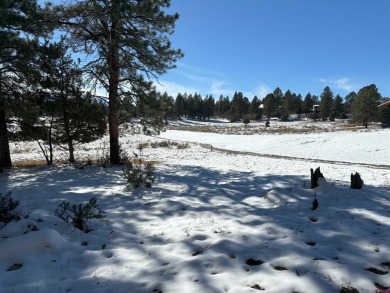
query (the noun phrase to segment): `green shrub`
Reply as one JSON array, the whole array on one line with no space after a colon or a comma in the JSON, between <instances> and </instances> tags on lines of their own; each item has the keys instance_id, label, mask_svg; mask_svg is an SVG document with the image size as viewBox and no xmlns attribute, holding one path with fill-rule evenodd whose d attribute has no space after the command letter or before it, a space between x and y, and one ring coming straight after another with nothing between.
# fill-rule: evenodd
<instances>
[{"instance_id":1,"label":"green shrub","mask_svg":"<svg viewBox=\"0 0 390 293\"><path fill-rule=\"evenodd\" d=\"M93 230L88 225L87 221L90 219L98 219L104 217L104 213L98 206L96 197L91 198L87 204L71 204L65 201L61 202L57 208L54 212L55 215L61 219L66 222L71 222L74 227L83 231L88 232Z\"/></svg>"},{"instance_id":2,"label":"green shrub","mask_svg":"<svg viewBox=\"0 0 390 293\"><path fill-rule=\"evenodd\" d=\"M154 181L154 173L155 169L154 164L150 162L144 163L140 159L133 163L130 161L126 164L126 168L123 172L123 176L127 181L133 188L137 188L143 185L148 188L151 188Z\"/></svg>"},{"instance_id":3,"label":"green shrub","mask_svg":"<svg viewBox=\"0 0 390 293\"><path fill-rule=\"evenodd\" d=\"M19 217L15 210L19 206L20 202L17 200L15 200L11 198L12 191L8 192L3 196L0 192L0 222L4 222L7 223L15 219L18 219Z\"/></svg>"},{"instance_id":4,"label":"green shrub","mask_svg":"<svg viewBox=\"0 0 390 293\"><path fill-rule=\"evenodd\" d=\"M149 147L149 143L145 142L147 143L139 143L137 147L138 150L142 150Z\"/></svg>"}]
</instances>

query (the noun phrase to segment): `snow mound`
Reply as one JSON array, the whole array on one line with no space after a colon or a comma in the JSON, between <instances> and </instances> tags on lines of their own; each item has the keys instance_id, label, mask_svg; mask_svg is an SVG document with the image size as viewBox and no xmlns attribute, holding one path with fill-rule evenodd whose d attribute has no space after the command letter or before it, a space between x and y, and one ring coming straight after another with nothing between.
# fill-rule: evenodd
<instances>
[{"instance_id":1,"label":"snow mound","mask_svg":"<svg viewBox=\"0 0 390 293\"><path fill-rule=\"evenodd\" d=\"M14 237L7 239L0 243L0 251L2 252L0 255L0 262L17 262L21 260L24 256L37 253L46 251L59 250L63 248L66 242L58 232L54 230L50 229L43 229L38 231L34 231L26 234Z\"/></svg>"},{"instance_id":2,"label":"snow mound","mask_svg":"<svg viewBox=\"0 0 390 293\"><path fill-rule=\"evenodd\" d=\"M8 224L2 229L0 231L0 242L2 238L9 238L22 235L32 231L36 231L39 230L37 223L31 220L27 219L20 219L22 220L12 222Z\"/></svg>"}]
</instances>

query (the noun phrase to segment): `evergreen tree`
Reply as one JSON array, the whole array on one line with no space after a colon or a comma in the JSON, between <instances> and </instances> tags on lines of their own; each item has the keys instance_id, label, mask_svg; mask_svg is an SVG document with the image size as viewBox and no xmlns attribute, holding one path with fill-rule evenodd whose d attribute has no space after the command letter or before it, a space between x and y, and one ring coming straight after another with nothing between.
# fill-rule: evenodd
<instances>
[{"instance_id":1,"label":"evergreen tree","mask_svg":"<svg viewBox=\"0 0 390 293\"><path fill-rule=\"evenodd\" d=\"M78 143L87 143L97 139L103 136L106 130L106 118L103 109L97 101L88 94L81 92L84 85L82 81L82 72L73 61L62 41L57 43L51 43L47 42L40 47L37 63L39 66L39 80L36 81L36 85L34 93L30 93L30 100L25 99L16 112L20 119L24 136L28 136L33 139L37 140L44 154L49 165L53 163L53 144L65 144L69 154L69 161L74 163L74 146ZM34 127L38 124L41 117L45 117L46 122L40 126L40 131L34 131ZM43 146L39 140L48 141L48 151Z\"/></svg>"},{"instance_id":2,"label":"evergreen tree","mask_svg":"<svg viewBox=\"0 0 390 293\"><path fill-rule=\"evenodd\" d=\"M50 14L48 10L44 10L38 5L36 0L2 0L0 3L0 166L8 168L12 165L9 148L9 142L7 126L7 110L11 105L11 99L22 91L27 87L25 77L31 74L34 67L31 65L35 58L35 51L39 40L34 36L42 36L46 34L51 30L50 23Z\"/></svg>"},{"instance_id":3,"label":"evergreen tree","mask_svg":"<svg viewBox=\"0 0 390 293\"><path fill-rule=\"evenodd\" d=\"M173 116L174 110L174 101L172 96L168 95L167 91L166 93L165 91L159 98L160 100L164 118L164 119L167 123L168 118L170 118Z\"/></svg>"},{"instance_id":4,"label":"evergreen tree","mask_svg":"<svg viewBox=\"0 0 390 293\"><path fill-rule=\"evenodd\" d=\"M283 99L283 95L284 96L282 91L278 86L273 92L274 97L276 105L274 116L275 114L278 117L280 117L281 113L280 110L282 106Z\"/></svg>"},{"instance_id":5,"label":"evergreen tree","mask_svg":"<svg viewBox=\"0 0 390 293\"><path fill-rule=\"evenodd\" d=\"M259 120L261 119L262 109L260 109L261 102L256 95L255 95L250 104L249 113L250 114L255 118L253 119Z\"/></svg>"},{"instance_id":6,"label":"evergreen tree","mask_svg":"<svg viewBox=\"0 0 390 293\"><path fill-rule=\"evenodd\" d=\"M244 115L249 113L250 105L249 99L246 97L244 97L242 101L242 106Z\"/></svg>"},{"instance_id":7,"label":"evergreen tree","mask_svg":"<svg viewBox=\"0 0 390 293\"><path fill-rule=\"evenodd\" d=\"M312 111L313 109L314 102L310 93L308 93L305 97L305 98L302 104L302 112L304 113L308 113Z\"/></svg>"},{"instance_id":8,"label":"evergreen tree","mask_svg":"<svg viewBox=\"0 0 390 293\"><path fill-rule=\"evenodd\" d=\"M353 120L357 122L361 122L367 129L368 125L368 122L373 121L378 118L378 109L377 107L379 103L381 97L375 84L371 84L371 85L364 87L360 89L357 95L355 100L353 101L351 111L352 109L352 116Z\"/></svg>"},{"instance_id":9,"label":"evergreen tree","mask_svg":"<svg viewBox=\"0 0 390 293\"><path fill-rule=\"evenodd\" d=\"M326 87L325 87L323 92L320 97L321 97L320 104L319 102L319 107L320 117L324 120L328 119L330 117L331 113L331 109L333 101L333 93L328 86Z\"/></svg>"},{"instance_id":10,"label":"evergreen tree","mask_svg":"<svg viewBox=\"0 0 390 293\"><path fill-rule=\"evenodd\" d=\"M229 97L225 97L222 95L221 94L217 102L216 103L216 113L219 117L223 118L227 118L228 114L230 111L230 104Z\"/></svg>"},{"instance_id":11,"label":"evergreen tree","mask_svg":"<svg viewBox=\"0 0 390 293\"><path fill-rule=\"evenodd\" d=\"M332 104L330 117L332 121L336 118L339 119L344 119L345 117L345 110L343 100L340 95L336 95L336 96Z\"/></svg>"},{"instance_id":12,"label":"evergreen tree","mask_svg":"<svg viewBox=\"0 0 390 293\"><path fill-rule=\"evenodd\" d=\"M357 96L356 92L352 91L354 92L349 93L345 98L345 111L346 115L351 115L351 110L352 104L356 98Z\"/></svg>"},{"instance_id":13,"label":"evergreen tree","mask_svg":"<svg viewBox=\"0 0 390 293\"><path fill-rule=\"evenodd\" d=\"M319 101L320 103L319 98L319 97L315 95L312 96L312 100L314 104L315 105L319 105Z\"/></svg>"},{"instance_id":14,"label":"evergreen tree","mask_svg":"<svg viewBox=\"0 0 390 293\"><path fill-rule=\"evenodd\" d=\"M119 0L107 1L90 0L86 1L72 1L70 5L59 7L61 23L66 30L70 37L70 41L76 52L86 52L90 58L86 66L91 78L101 85L107 90L109 98L109 112L108 116L110 141L110 162L116 164L120 162L119 133L118 123L120 98L127 96L133 100L135 105L139 106L150 98L149 105L155 103L158 98L152 83L150 78L156 78L170 69L175 67L175 62L183 56L182 51L172 49L168 36L173 33L175 22L178 18L178 14L168 14L167 9L170 5L170 0L124 1ZM143 113L149 113L147 107L143 108ZM151 117L150 124L155 120Z\"/></svg>"},{"instance_id":15,"label":"evergreen tree","mask_svg":"<svg viewBox=\"0 0 390 293\"><path fill-rule=\"evenodd\" d=\"M194 95L193 101L194 100L193 106L194 108L194 116L193 118L201 119L204 120L204 116L203 113L204 107L203 100L200 94L196 93Z\"/></svg>"},{"instance_id":16,"label":"evergreen tree","mask_svg":"<svg viewBox=\"0 0 390 293\"><path fill-rule=\"evenodd\" d=\"M298 115L298 118L299 120L302 113L302 98L301 94L295 95L294 93L293 98L293 112Z\"/></svg>"},{"instance_id":17,"label":"evergreen tree","mask_svg":"<svg viewBox=\"0 0 390 293\"><path fill-rule=\"evenodd\" d=\"M136 131L142 130L141 131L148 135L153 134L157 134L162 127L167 124L164 121L165 117L165 113L166 107L164 110L165 105L162 100L161 94L156 91L154 87L152 87L146 93L144 89L141 89L133 93L128 92L124 94L122 99L126 99L131 102L131 103L135 109L134 116L131 116L130 119L135 117L138 125L134 125ZM139 125L143 127L141 129L138 127Z\"/></svg>"},{"instance_id":18,"label":"evergreen tree","mask_svg":"<svg viewBox=\"0 0 390 293\"><path fill-rule=\"evenodd\" d=\"M293 96L290 90L287 90L285 94L284 94L282 98L282 102L280 114L281 115L280 117L282 121L287 121L289 116L293 111Z\"/></svg>"},{"instance_id":19,"label":"evergreen tree","mask_svg":"<svg viewBox=\"0 0 390 293\"><path fill-rule=\"evenodd\" d=\"M46 94L46 99L49 104L46 108L51 109L52 115L55 119L54 128L54 139L56 144L65 144L69 154L69 161L74 163L74 146L78 143L88 143L102 137L105 133L106 129L106 117L102 109L96 100L92 98L91 93L83 93L82 90L85 86L82 77L83 72L79 68L78 64L74 63L63 42L49 44L41 49L40 56L40 63L43 73L44 78L41 83L42 89Z\"/></svg>"},{"instance_id":20,"label":"evergreen tree","mask_svg":"<svg viewBox=\"0 0 390 293\"><path fill-rule=\"evenodd\" d=\"M264 98L263 103L263 107L268 120L269 121L272 116L273 115L275 114L277 106L277 102L273 93L270 93Z\"/></svg>"},{"instance_id":21,"label":"evergreen tree","mask_svg":"<svg viewBox=\"0 0 390 293\"><path fill-rule=\"evenodd\" d=\"M240 119L243 114L244 114L243 105L243 96L241 92L235 92L232 99L231 104L230 110L230 114L236 116L236 120Z\"/></svg>"},{"instance_id":22,"label":"evergreen tree","mask_svg":"<svg viewBox=\"0 0 390 293\"><path fill-rule=\"evenodd\" d=\"M211 94L210 96L206 96L206 98L204 102L204 109L203 113L205 117L206 117L209 121L211 117L214 116L215 101Z\"/></svg>"},{"instance_id":23,"label":"evergreen tree","mask_svg":"<svg viewBox=\"0 0 390 293\"><path fill-rule=\"evenodd\" d=\"M187 96L187 113L188 117L192 119L196 118L195 104L194 97L193 98L192 94L189 94L188 98Z\"/></svg>"},{"instance_id":24,"label":"evergreen tree","mask_svg":"<svg viewBox=\"0 0 390 293\"><path fill-rule=\"evenodd\" d=\"M178 119L181 120L181 117L184 116L185 116L186 110L186 101L184 97L181 93L178 93L178 94L175 101L175 111L178 116Z\"/></svg>"}]
</instances>

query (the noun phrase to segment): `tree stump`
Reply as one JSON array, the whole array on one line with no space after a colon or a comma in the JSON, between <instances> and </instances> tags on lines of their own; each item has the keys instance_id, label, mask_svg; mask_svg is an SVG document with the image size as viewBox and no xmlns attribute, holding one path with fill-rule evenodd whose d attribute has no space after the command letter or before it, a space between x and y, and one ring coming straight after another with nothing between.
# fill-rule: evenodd
<instances>
[{"instance_id":1,"label":"tree stump","mask_svg":"<svg viewBox=\"0 0 390 293\"><path fill-rule=\"evenodd\" d=\"M320 167L318 167L313 173L313 169L310 169L311 173L311 188L313 189L317 187L318 185L319 187L318 183L318 179L320 178L324 178L323 174L320 171Z\"/></svg>"},{"instance_id":2,"label":"tree stump","mask_svg":"<svg viewBox=\"0 0 390 293\"><path fill-rule=\"evenodd\" d=\"M351 173L351 188L354 189L361 189L363 185L363 181L360 176L360 174L356 172L355 174Z\"/></svg>"}]
</instances>

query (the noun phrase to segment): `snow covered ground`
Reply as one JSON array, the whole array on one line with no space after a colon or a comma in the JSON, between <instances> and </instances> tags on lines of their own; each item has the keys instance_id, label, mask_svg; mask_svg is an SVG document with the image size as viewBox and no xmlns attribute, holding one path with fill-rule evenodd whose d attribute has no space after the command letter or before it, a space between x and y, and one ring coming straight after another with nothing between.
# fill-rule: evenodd
<instances>
[{"instance_id":1,"label":"snow covered ground","mask_svg":"<svg viewBox=\"0 0 390 293\"><path fill-rule=\"evenodd\" d=\"M20 212L31 215L27 219L9 224L0 230L0 292L279 292L386 292L390 287L390 163L390 130L372 129L355 131L327 131L306 134L228 135L170 130L157 137L124 135L120 141L129 154L140 153L137 148L140 143L150 143L141 151L144 159L156 161L156 181L151 189L140 188L131 192L126 187L121 167L88 166L82 169L76 169L69 165L13 169L0 176L0 194L11 189L13 198L20 200ZM105 213L105 219L93 221L95 231L84 233L54 216L54 210L63 199L73 203L84 202L96 196L100 207ZM39 158L39 152L32 143L11 144L13 161ZM95 157L102 153L102 141L79 147L77 155ZM150 144L164 139L190 141L189 148L179 149L174 146L153 148ZM325 177L316 189L310 189L310 168L320 167ZM350 173L358 171L366 184L362 190L349 189ZM320 204L316 210L311 209L315 196ZM218 151L217 147L235 152Z\"/></svg>"}]
</instances>

